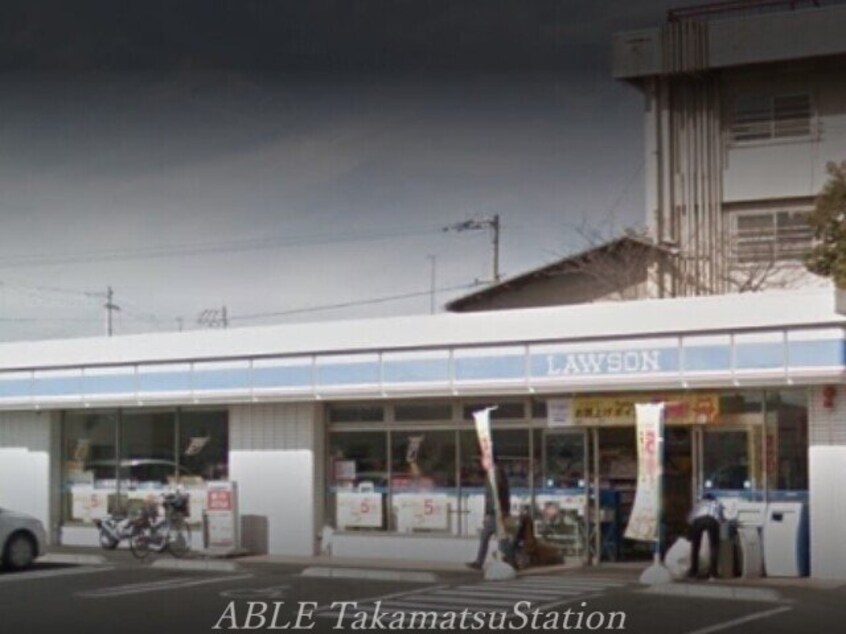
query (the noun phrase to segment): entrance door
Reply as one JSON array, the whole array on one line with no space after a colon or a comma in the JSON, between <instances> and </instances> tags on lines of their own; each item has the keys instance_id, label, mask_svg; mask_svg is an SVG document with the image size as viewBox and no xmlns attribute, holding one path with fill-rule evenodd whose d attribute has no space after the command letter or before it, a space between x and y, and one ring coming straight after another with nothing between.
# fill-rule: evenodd
<instances>
[{"instance_id":1,"label":"entrance door","mask_svg":"<svg viewBox=\"0 0 846 634\"><path fill-rule=\"evenodd\" d=\"M591 480L598 485L601 507L595 515L600 518L601 530L595 535L596 545L602 560L637 560L651 557L654 544L623 539L630 516L636 492L638 471L635 427L596 428L596 454L598 458L592 466ZM687 533L687 516L692 504L694 466L693 461L693 432L690 427L666 426L664 447L663 510L663 541L665 548Z\"/></svg>"},{"instance_id":2,"label":"entrance door","mask_svg":"<svg viewBox=\"0 0 846 634\"><path fill-rule=\"evenodd\" d=\"M539 480L536 488L535 501L541 519L538 528L541 535L548 541L555 543L566 557L586 560L588 556L587 494L588 478L588 444L585 430L562 430L548 429L543 431L542 438Z\"/></svg>"},{"instance_id":3,"label":"entrance door","mask_svg":"<svg viewBox=\"0 0 846 634\"><path fill-rule=\"evenodd\" d=\"M623 536L632 510L636 491L638 470L635 426L598 428L594 430L595 445L594 458L593 490L599 493L592 496L594 505L592 516L596 518L593 546L601 561L614 561L620 559L630 559L639 555L648 556L651 551L651 544L624 540Z\"/></svg>"},{"instance_id":4,"label":"entrance door","mask_svg":"<svg viewBox=\"0 0 846 634\"><path fill-rule=\"evenodd\" d=\"M752 491L756 485L750 462L749 432L745 429L721 429L704 431L703 454L703 489L712 493L729 492L734 494Z\"/></svg>"},{"instance_id":5,"label":"entrance door","mask_svg":"<svg viewBox=\"0 0 846 634\"><path fill-rule=\"evenodd\" d=\"M693 479L694 473L693 430L686 426L665 426L665 454L663 488L664 530L664 545L667 549L676 539L687 535L687 517L693 502Z\"/></svg>"}]
</instances>

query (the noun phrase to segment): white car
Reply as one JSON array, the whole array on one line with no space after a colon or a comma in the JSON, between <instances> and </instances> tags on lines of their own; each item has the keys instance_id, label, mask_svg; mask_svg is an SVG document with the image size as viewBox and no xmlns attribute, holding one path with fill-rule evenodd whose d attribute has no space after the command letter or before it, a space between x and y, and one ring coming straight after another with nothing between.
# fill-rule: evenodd
<instances>
[{"instance_id":1,"label":"white car","mask_svg":"<svg viewBox=\"0 0 846 634\"><path fill-rule=\"evenodd\" d=\"M28 515L0 508L0 564L5 569L19 570L30 567L35 559L45 553L47 540L45 530L41 521Z\"/></svg>"}]
</instances>

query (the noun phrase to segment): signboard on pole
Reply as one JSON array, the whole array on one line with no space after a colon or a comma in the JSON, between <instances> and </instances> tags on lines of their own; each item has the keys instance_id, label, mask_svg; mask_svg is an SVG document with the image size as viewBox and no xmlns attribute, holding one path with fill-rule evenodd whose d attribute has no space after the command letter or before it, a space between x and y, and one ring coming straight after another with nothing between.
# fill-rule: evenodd
<instances>
[{"instance_id":1,"label":"signboard on pole","mask_svg":"<svg viewBox=\"0 0 846 634\"><path fill-rule=\"evenodd\" d=\"M661 507L661 482L663 470L663 447L664 404L636 404L638 468L637 488L634 504L624 536L628 539L651 542L657 542L659 538Z\"/></svg>"},{"instance_id":2,"label":"signboard on pole","mask_svg":"<svg viewBox=\"0 0 846 634\"><path fill-rule=\"evenodd\" d=\"M207 484L206 496L207 550L220 555L237 551L240 547L238 500L236 483L229 481L212 481Z\"/></svg>"}]
</instances>

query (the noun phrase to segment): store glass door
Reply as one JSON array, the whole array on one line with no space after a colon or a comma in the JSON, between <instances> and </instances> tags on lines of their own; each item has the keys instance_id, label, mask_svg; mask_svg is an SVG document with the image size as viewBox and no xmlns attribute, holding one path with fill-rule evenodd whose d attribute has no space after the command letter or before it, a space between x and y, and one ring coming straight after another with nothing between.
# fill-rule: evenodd
<instances>
[{"instance_id":1,"label":"store glass door","mask_svg":"<svg viewBox=\"0 0 846 634\"><path fill-rule=\"evenodd\" d=\"M694 430L687 426L666 426L665 431L665 445L663 491L664 530L663 543L666 549L680 537L686 536L688 531L687 516L693 504L694 479Z\"/></svg>"},{"instance_id":2,"label":"store glass door","mask_svg":"<svg viewBox=\"0 0 846 634\"><path fill-rule=\"evenodd\" d=\"M600 555L600 560L643 560L652 557L654 543L624 539L624 535L632 510L637 488L638 464L635 427L612 427L595 429L596 438L595 487L599 492L598 501L592 515L598 518L600 529L593 534L594 548ZM664 474L662 486L663 494L663 544L668 545L687 532L687 515L691 507L694 487L693 479L694 433L689 426L666 426L664 433Z\"/></svg>"},{"instance_id":3,"label":"store glass door","mask_svg":"<svg viewBox=\"0 0 846 634\"><path fill-rule=\"evenodd\" d=\"M637 483L638 469L636 435L635 426L621 427L607 427L594 429L594 457L593 489L599 494L592 496L592 518L595 518L593 530L592 545L600 561L615 561L622 558L631 558L640 555L649 556L651 545L622 539L633 507Z\"/></svg>"},{"instance_id":4,"label":"store glass door","mask_svg":"<svg viewBox=\"0 0 846 634\"><path fill-rule=\"evenodd\" d=\"M558 546L565 557L585 560L588 555L588 444L585 430L561 430L547 429L542 432L542 452L535 496L535 503L540 519L537 525L539 535Z\"/></svg>"},{"instance_id":5,"label":"store glass door","mask_svg":"<svg viewBox=\"0 0 846 634\"><path fill-rule=\"evenodd\" d=\"M750 432L745 429L731 429L727 430L706 430L703 435L702 482L704 491L718 495L728 493L750 493L755 489L754 474L751 468L750 453Z\"/></svg>"}]
</instances>

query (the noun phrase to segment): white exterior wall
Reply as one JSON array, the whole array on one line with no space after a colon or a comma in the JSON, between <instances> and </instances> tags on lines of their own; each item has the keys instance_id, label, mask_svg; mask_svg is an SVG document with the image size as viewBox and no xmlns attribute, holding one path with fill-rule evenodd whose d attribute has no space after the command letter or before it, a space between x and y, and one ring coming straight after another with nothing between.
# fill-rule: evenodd
<instances>
[{"instance_id":1,"label":"white exterior wall","mask_svg":"<svg viewBox=\"0 0 846 634\"><path fill-rule=\"evenodd\" d=\"M258 516L267 527L267 550L272 554L310 556L315 554L316 537L322 524L323 494L323 427L320 407L314 404L234 405L230 410L230 436L229 477L239 485L239 507L242 517L247 515Z\"/></svg>"},{"instance_id":2,"label":"white exterior wall","mask_svg":"<svg viewBox=\"0 0 846 634\"><path fill-rule=\"evenodd\" d=\"M810 138L792 139L736 145L727 145L724 176L724 202L735 202L816 196L828 179L826 163L846 160L846 84L842 77L842 69L794 67L793 71L762 71L727 74L724 90L725 112L729 115L731 101L734 95L747 93L769 95L809 92L815 112L817 133Z\"/></svg>"},{"instance_id":3,"label":"white exterior wall","mask_svg":"<svg viewBox=\"0 0 846 634\"><path fill-rule=\"evenodd\" d=\"M0 507L29 514L41 520L52 540L54 526L58 519L59 484L54 475L59 467L60 454L58 424L55 415L48 412L0 412Z\"/></svg>"},{"instance_id":4,"label":"white exterior wall","mask_svg":"<svg viewBox=\"0 0 846 634\"><path fill-rule=\"evenodd\" d=\"M836 385L833 408L824 407L823 387L816 387L810 390L809 413L809 477L811 577L825 579L846 579L846 541L843 536L846 525L846 455L846 385Z\"/></svg>"}]
</instances>

